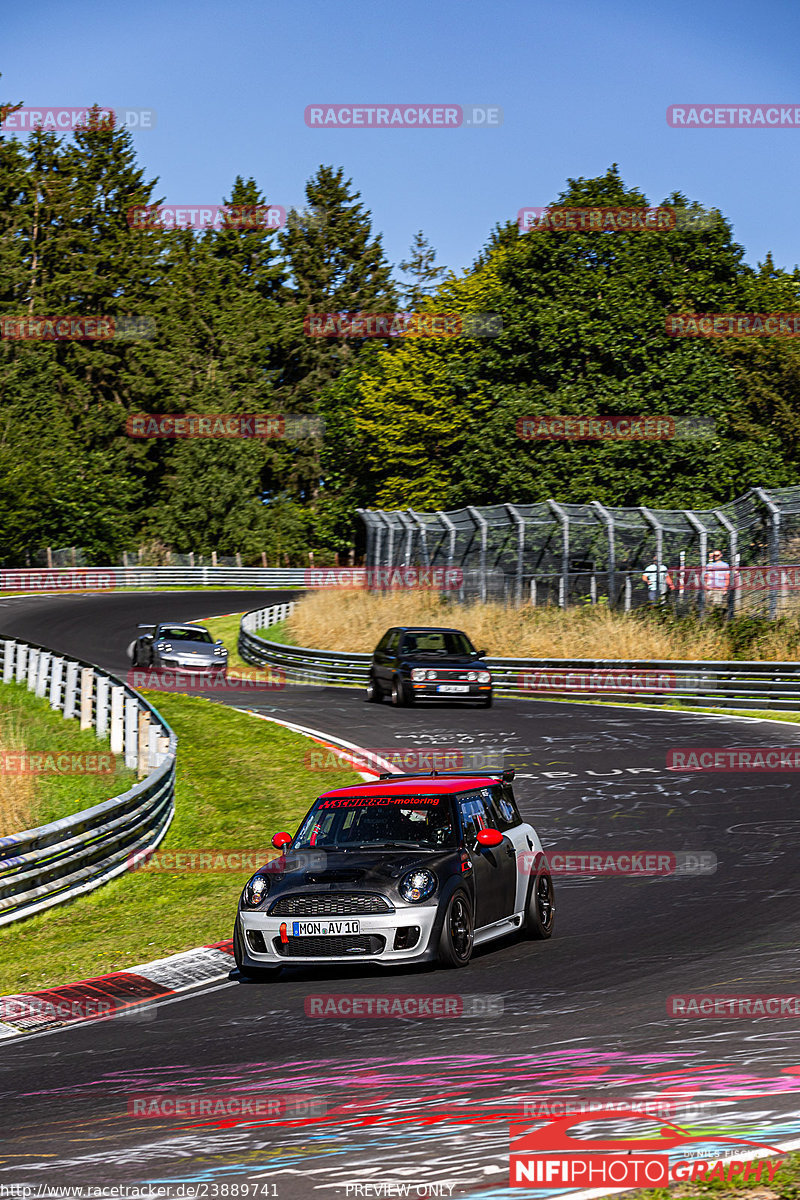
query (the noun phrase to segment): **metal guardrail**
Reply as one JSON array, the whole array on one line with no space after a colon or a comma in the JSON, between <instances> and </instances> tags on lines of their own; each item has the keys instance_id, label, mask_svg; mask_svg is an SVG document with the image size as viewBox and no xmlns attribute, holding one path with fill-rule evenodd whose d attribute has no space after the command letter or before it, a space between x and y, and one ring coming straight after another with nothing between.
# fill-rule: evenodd
<instances>
[{"instance_id":1,"label":"metal guardrail","mask_svg":"<svg viewBox=\"0 0 800 1200\"><path fill-rule=\"evenodd\" d=\"M61 711L65 718L78 718L82 729L94 728L99 738L109 734L111 754L124 755L125 766L136 770L141 781L124 793L60 821L0 838L0 927L88 892L127 870L133 854L155 848L163 838L173 817L177 737L155 708L130 687L93 665L62 656L36 645L3 638L0 642L0 663L3 681L23 683L40 698L49 698L50 708Z\"/></svg>"},{"instance_id":2,"label":"metal guardrail","mask_svg":"<svg viewBox=\"0 0 800 1200\"><path fill-rule=\"evenodd\" d=\"M492 672L496 694L512 697L627 698L645 699L649 702L691 701L706 707L800 710L800 662L764 662L664 660L517 659L487 657L484 661ZM291 614L293 603L247 612L240 622L239 652L245 660L259 666L269 665L282 668L289 683L365 687L372 655L318 650L267 641L256 633Z\"/></svg>"}]
</instances>

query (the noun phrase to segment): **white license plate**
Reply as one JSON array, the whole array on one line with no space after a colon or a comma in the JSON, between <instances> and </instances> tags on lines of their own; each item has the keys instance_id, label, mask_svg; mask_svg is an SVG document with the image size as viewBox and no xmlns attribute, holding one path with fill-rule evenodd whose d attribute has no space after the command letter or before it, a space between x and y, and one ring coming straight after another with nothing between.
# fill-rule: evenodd
<instances>
[{"instance_id":1,"label":"white license plate","mask_svg":"<svg viewBox=\"0 0 800 1200\"><path fill-rule=\"evenodd\" d=\"M292 925L292 936L338 936L348 934L358 934L360 930L360 922L356 920L329 920L325 921L295 921Z\"/></svg>"},{"instance_id":2,"label":"white license plate","mask_svg":"<svg viewBox=\"0 0 800 1200\"><path fill-rule=\"evenodd\" d=\"M447 693L465 693L469 692L469 684L442 684L437 686L437 691Z\"/></svg>"}]
</instances>

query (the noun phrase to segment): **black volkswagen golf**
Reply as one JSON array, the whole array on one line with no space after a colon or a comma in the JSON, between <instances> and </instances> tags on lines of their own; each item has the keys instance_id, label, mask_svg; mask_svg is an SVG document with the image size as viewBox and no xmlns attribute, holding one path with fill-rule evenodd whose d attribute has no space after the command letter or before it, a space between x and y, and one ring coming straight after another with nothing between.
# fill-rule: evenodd
<instances>
[{"instance_id":1,"label":"black volkswagen golf","mask_svg":"<svg viewBox=\"0 0 800 1200\"><path fill-rule=\"evenodd\" d=\"M394 705L412 705L419 699L479 701L482 706L490 707L493 701L492 676L487 666L481 660L487 652L476 650L467 635L461 630L451 628L417 627L394 627L386 632L375 649L370 667L366 695L367 702L379 703L388 695Z\"/></svg>"},{"instance_id":2,"label":"black volkswagen golf","mask_svg":"<svg viewBox=\"0 0 800 1200\"><path fill-rule=\"evenodd\" d=\"M381 966L436 960L448 967L467 966L475 946L517 932L532 938L550 938L554 919L553 885L544 850L535 829L520 817L512 790L513 769L502 771L390 776L324 793L314 802L295 836L278 832L272 842L282 855L264 866L248 881L241 895L234 933L234 958L241 974L267 977L286 965L326 965L359 960Z\"/></svg>"}]
</instances>

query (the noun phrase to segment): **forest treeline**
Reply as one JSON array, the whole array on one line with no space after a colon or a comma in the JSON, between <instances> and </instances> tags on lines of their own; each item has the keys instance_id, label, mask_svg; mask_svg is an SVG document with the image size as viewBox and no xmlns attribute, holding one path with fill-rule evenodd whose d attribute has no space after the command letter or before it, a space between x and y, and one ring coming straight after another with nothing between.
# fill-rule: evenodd
<instances>
[{"instance_id":1,"label":"forest treeline","mask_svg":"<svg viewBox=\"0 0 800 1200\"><path fill-rule=\"evenodd\" d=\"M301 563L310 549L324 562L354 546L357 507L444 509L469 504L600 501L608 505L709 508L755 487L798 483L800 355L791 338L710 339L667 336L667 315L700 312L792 312L800 309L800 274L766 263L750 268L725 216L668 231L539 230L523 233L502 213L473 266L459 275L443 271L420 233L400 271L387 261L380 234L344 168L322 165L305 187L305 205L276 230L247 224L196 231L131 224L130 210L165 203L137 156L129 131L99 123L62 138L39 129L23 139L0 135L0 500L0 564L22 565L47 546L78 546L96 563L117 561L123 551L153 540L180 552L241 554L245 561ZM519 436L523 418L542 414L658 414L695 420L692 434L654 441L530 441ZM308 337L310 313L494 313L493 335L467 336ZM298 435L264 440L131 438L129 417L138 414L294 414L318 419L292 424ZM50 315L137 317L127 336L96 340L27 340L14 335L10 319ZM598 179L571 178L554 205L646 207L649 200L612 167ZM247 212L278 201L244 172L219 202ZM659 203L701 212L678 190Z\"/></svg>"}]
</instances>

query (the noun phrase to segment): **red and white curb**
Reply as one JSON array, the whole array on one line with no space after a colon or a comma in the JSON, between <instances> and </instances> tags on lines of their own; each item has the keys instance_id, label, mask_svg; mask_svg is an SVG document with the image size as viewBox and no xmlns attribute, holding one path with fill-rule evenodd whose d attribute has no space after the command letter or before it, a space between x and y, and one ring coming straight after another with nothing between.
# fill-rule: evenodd
<instances>
[{"instance_id":1,"label":"red and white curb","mask_svg":"<svg viewBox=\"0 0 800 1200\"><path fill-rule=\"evenodd\" d=\"M123 971L43 990L0 997L0 1038L42 1032L86 1021L104 1020L136 1009L154 1001L171 997L195 987L227 978L234 965L232 940L194 949Z\"/></svg>"}]
</instances>

